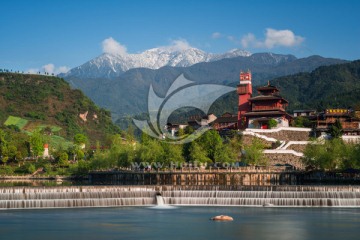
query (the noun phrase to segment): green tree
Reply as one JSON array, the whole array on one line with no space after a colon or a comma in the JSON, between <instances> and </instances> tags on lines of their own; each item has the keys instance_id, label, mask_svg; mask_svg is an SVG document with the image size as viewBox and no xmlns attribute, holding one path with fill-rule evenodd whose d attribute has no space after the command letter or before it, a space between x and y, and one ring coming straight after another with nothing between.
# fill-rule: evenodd
<instances>
[{"instance_id":1,"label":"green tree","mask_svg":"<svg viewBox=\"0 0 360 240\"><path fill-rule=\"evenodd\" d=\"M214 161L215 161L215 154L218 149L222 148L223 142L217 130L210 130L206 132L201 136L201 137L196 140L195 141L204 149L207 154L207 157Z\"/></svg>"},{"instance_id":2,"label":"green tree","mask_svg":"<svg viewBox=\"0 0 360 240\"><path fill-rule=\"evenodd\" d=\"M39 156L44 152L44 143L45 143L43 135L38 131L35 131L31 134L30 139L30 146L34 157L38 157Z\"/></svg>"},{"instance_id":3,"label":"green tree","mask_svg":"<svg viewBox=\"0 0 360 240\"><path fill-rule=\"evenodd\" d=\"M131 142L134 141L135 141L135 136L134 132L135 132L134 128L132 124L130 124L127 129L126 134L126 139Z\"/></svg>"},{"instance_id":4,"label":"green tree","mask_svg":"<svg viewBox=\"0 0 360 240\"><path fill-rule=\"evenodd\" d=\"M62 152L59 157L58 164L61 166L67 166L69 165L68 158L68 154L66 152Z\"/></svg>"},{"instance_id":5,"label":"green tree","mask_svg":"<svg viewBox=\"0 0 360 240\"><path fill-rule=\"evenodd\" d=\"M76 160L80 160L84 159L85 155L84 151L80 149L79 148L76 152Z\"/></svg>"},{"instance_id":6,"label":"green tree","mask_svg":"<svg viewBox=\"0 0 360 240\"><path fill-rule=\"evenodd\" d=\"M233 134L231 134L230 138L226 139L226 144L228 144L236 160L240 160L241 156L241 151L243 148L242 137L241 133L240 135L237 131L234 131Z\"/></svg>"},{"instance_id":7,"label":"green tree","mask_svg":"<svg viewBox=\"0 0 360 240\"><path fill-rule=\"evenodd\" d=\"M86 175L88 174L91 168L90 163L87 161L83 160L79 160L77 163L71 166L70 166L72 174L79 176Z\"/></svg>"},{"instance_id":8,"label":"green tree","mask_svg":"<svg viewBox=\"0 0 360 240\"><path fill-rule=\"evenodd\" d=\"M0 129L0 156L2 163L6 164L9 158L8 155L8 141L6 139L5 133L4 131Z\"/></svg>"},{"instance_id":9,"label":"green tree","mask_svg":"<svg viewBox=\"0 0 360 240\"><path fill-rule=\"evenodd\" d=\"M312 127L312 123L311 122L308 118L303 116L300 116L295 118L292 124L292 126L297 127L305 127L310 128Z\"/></svg>"},{"instance_id":10,"label":"green tree","mask_svg":"<svg viewBox=\"0 0 360 240\"><path fill-rule=\"evenodd\" d=\"M109 151L103 150L105 151L103 151L99 149L97 150L96 150L90 163L91 169L98 170L107 170L116 166L115 162L110 157Z\"/></svg>"},{"instance_id":11,"label":"green tree","mask_svg":"<svg viewBox=\"0 0 360 240\"><path fill-rule=\"evenodd\" d=\"M268 127L271 129L277 127L278 123L275 119L271 118L268 122Z\"/></svg>"},{"instance_id":12,"label":"green tree","mask_svg":"<svg viewBox=\"0 0 360 240\"><path fill-rule=\"evenodd\" d=\"M152 139L148 139L145 143L140 146L139 151L139 159L141 162L145 162L149 164L154 163L164 163L164 159L165 153L159 141L160 140Z\"/></svg>"},{"instance_id":13,"label":"green tree","mask_svg":"<svg viewBox=\"0 0 360 240\"><path fill-rule=\"evenodd\" d=\"M208 156L208 154L206 150L200 144L195 141L192 141L189 148L189 161L192 162L208 163L212 163L212 161Z\"/></svg>"},{"instance_id":14,"label":"green tree","mask_svg":"<svg viewBox=\"0 0 360 240\"><path fill-rule=\"evenodd\" d=\"M28 164L26 167L27 173L31 174L35 172L36 170L36 169L35 165L31 164Z\"/></svg>"},{"instance_id":15,"label":"green tree","mask_svg":"<svg viewBox=\"0 0 360 240\"><path fill-rule=\"evenodd\" d=\"M118 134L113 136L112 142L110 150L110 158L115 159L117 162L117 166L122 167L128 167L134 162L136 155L134 142L129 140L125 140L121 137L122 136Z\"/></svg>"},{"instance_id":16,"label":"green tree","mask_svg":"<svg viewBox=\"0 0 360 240\"><path fill-rule=\"evenodd\" d=\"M84 144L87 144L88 143L88 139L87 136L86 136L83 134L78 133L78 135L77 133L74 137L74 142L75 144L80 146Z\"/></svg>"},{"instance_id":17,"label":"green tree","mask_svg":"<svg viewBox=\"0 0 360 240\"><path fill-rule=\"evenodd\" d=\"M184 146L176 144L172 144L165 142L163 142L162 145L164 151L163 166L164 167L169 167L172 165L170 164L175 164L177 166L182 163L186 161L185 160L182 154L183 149L181 148Z\"/></svg>"},{"instance_id":18,"label":"green tree","mask_svg":"<svg viewBox=\"0 0 360 240\"><path fill-rule=\"evenodd\" d=\"M177 133L177 136L181 137L185 135L185 130L181 128L180 127Z\"/></svg>"},{"instance_id":19,"label":"green tree","mask_svg":"<svg viewBox=\"0 0 360 240\"><path fill-rule=\"evenodd\" d=\"M333 139L334 138L340 138L342 136L343 132L343 130L341 122L340 123L339 119L336 119L335 123L331 126L329 132Z\"/></svg>"},{"instance_id":20,"label":"green tree","mask_svg":"<svg viewBox=\"0 0 360 240\"><path fill-rule=\"evenodd\" d=\"M216 150L215 155L215 162L220 163L227 163L229 164L235 162L237 158L236 153L231 149L230 145L226 144L224 144Z\"/></svg>"},{"instance_id":21,"label":"green tree","mask_svg":"<svg viewBox=\"0 0 360 240\"><path fill-rule=\"evenodd\" d=\"M343 169L347 169L349 168L356 169L360 169L360 144L358 143L356 144L348 144L346 145L347 151L346 150L348 158L344 160L343 165Z\"/></svg>"},{"instance_id":22,"label":"green tree","mask_svg":"<svg viewBox=\"0 0 360 240\"><path fill-rule=\"evenodd\" d=\"M311 144L308 144L304 152L304 156L303 160L306 165L313 168L324 170L331 170L340 169L349 158L349 152L348 148L341 139L334 138L334 139L323 142L316 141Z\"/></svg>"},{"instance_id":23,"label":"green tree","mask_svg":"<svg viewBox=\"0 0 360 240\"><path fill-rule=\"evenodd\" d=\"M195 130L192 128L194 127L188 126L184 129L184 133L187 134L192 134Z\"/></svg>"},{"instance_id":24,"label":"green tree","mask_svg":"<svg viewBox=\"0 0 360 240\"><path fill-rule=\"evenodd\" d=\"M263 151L265 146L264 145L258 138L254 138L252 141L251 145L245 146L244 151L243 157L243 161L247 164L254 165L267 165L267 159L264 154Z\"/></svg>"}]
</instances>

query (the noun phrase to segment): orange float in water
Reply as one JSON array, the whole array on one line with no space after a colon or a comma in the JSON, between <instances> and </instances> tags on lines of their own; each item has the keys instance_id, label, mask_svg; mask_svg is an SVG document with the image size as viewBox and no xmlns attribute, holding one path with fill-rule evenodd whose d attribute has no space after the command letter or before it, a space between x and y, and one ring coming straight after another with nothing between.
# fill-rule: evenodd
<instances>
[{"instance_id":1,"label":"orange float in water","mask_svg":"<svg viewBox=\"0 0 360 240\"><path fill-rule=\"evenodd\" d=\"M212 218L211 219L211 220L218 221L233 221L233 218L229 216L223 215L218 215L220 216L216 216Z\"/></svg>"}]
</instances>

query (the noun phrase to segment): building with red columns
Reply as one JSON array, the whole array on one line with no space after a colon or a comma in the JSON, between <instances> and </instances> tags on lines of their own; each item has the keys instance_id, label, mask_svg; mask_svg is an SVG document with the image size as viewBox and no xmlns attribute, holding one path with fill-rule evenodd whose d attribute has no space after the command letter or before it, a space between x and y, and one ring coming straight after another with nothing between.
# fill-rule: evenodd
<instances>
[{"instance_id":1,"label":"building with red columns","mask_svg":"<svg viewBox=\"0 0 360 240\"><path fill-rule=\"evenodd\" d=\"M250 71L246 72L241 72L240 75L240 83L237 87L238 101L238 128L240 129L244 129L247 127L247 123L246 119L245 114L246 113L251 111L251 106L249 100L252 96L252 76Z\"/></svg>"},{"instance_id":2,"label":"building with red columns","mask_svg":"<svg viewBox=\"0 0 360 240\"><path fill-rule=\"evenodd\" d=\"M281 97L277 88L269 84L265 86L257 88L258 94L257 96L252 97L251 72L250 71L246 72L240 72L240 83L237 87L237 92L239 97L238 112L238 125L240 129L250 128L269 129L269 121L272 119L277 122L277 127L288 127L291 120L292 120L292 116L286 113L286 108L288 104L288 101Z\"/></svg>"}]
</instances>

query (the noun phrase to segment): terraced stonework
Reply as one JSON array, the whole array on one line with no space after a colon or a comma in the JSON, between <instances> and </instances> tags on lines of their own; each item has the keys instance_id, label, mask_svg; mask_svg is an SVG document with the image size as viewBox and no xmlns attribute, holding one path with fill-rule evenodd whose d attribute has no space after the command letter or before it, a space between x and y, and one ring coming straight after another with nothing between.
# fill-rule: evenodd
<instances>
[{"instance_id":1,"label":"terraced stonework","mask_svg":"<svg viewBox=\"0 0 360 240\"><path fill-rule=\"evenodd\" d=\"M262 132L258 134L260 134L269 137L274 138L280 141L287 141L285 142L292 141L309 141L310 136L311 132L292 131L282 130L283 131L275 132Z\"/></svg>"},{"instance_id":2,"label":"terraced stonework","mask_svg":"<svg viewBox=\"0 0 360 240\"><path fill-rule=\"evenodd\" d=\"M274 166L272 165L280 164L284 165L285 164L289 164L293 166L298 170L303 170L305 167L302 162L301 157L290 154L283 154L277 153L279 154L265 154L266 156L269 160L269 165Z\"/></svg>"}]
</instances>

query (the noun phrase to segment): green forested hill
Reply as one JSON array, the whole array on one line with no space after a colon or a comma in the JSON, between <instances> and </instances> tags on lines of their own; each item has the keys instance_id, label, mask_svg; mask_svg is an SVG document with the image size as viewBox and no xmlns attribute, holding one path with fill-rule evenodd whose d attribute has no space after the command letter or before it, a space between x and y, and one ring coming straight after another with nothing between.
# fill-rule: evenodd
<instances>
[{"instance_id":1,"label":"green forested hill","mask_svg":"<svg viewBox=\"0 0 360 240\"><path fill-rule=\"evenodd\" d=\"M6 121L6 125L17 125L21 130L30 132L36 129L46 129L53 132L57 135L71 140L75 134L80 133L87 135L92 142L105 140L107 134L112 134L119 131L117 127L112 124L110 112L98 107L87 97L80 90L72 90L67 82L60 78L48 76L30 74L0 73L0 125L3 125ZM81 118L80 114L86 115L86 121Z\"/></svg>"},{"instance_id":2,"label":"green forested hill","mask_svg":"<svg viewBox=\"0 0 360 240\"><path fill-rule=\"evenodd\" d=\"M360 105L360 59L349 63L336 65L319 67L310 73L301 73L293 75L277 78L271 81L271 84L276 86L280 89L281 93L289 102L289 110L300 109L307 109L311 108L321 110L325 108L341 108L356 107Z\"/></svg>"}]
</instances>

